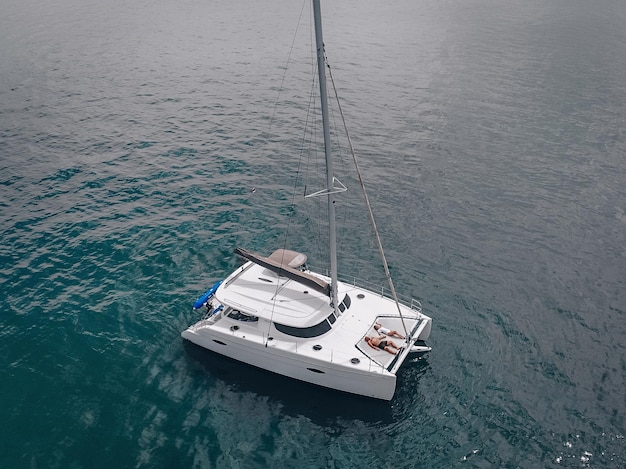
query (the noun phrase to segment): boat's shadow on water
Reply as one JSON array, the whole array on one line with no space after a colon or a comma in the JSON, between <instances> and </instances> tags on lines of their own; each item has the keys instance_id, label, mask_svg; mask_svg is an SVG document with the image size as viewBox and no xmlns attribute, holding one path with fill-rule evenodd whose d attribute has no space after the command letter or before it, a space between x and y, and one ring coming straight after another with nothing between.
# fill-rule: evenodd
<instances>
[{"instance_id":1,"label":"boat's shadow on water","mask_svg":"<svg viewBox=\"0 0 626 469\"><path fill-rule=\"evenodd\" d=\"M331 390L265 371L207 350L188 341L183 341L185 351L192 360L200 365L216 380L222 380L236 392L248 392L265 397L281 406L286 414L294 416L305 416L319 425L326 426L335 422L339 419L353 419L373 423L392 423L394 419L393 403Z\"/></svg>"}]
</instances>

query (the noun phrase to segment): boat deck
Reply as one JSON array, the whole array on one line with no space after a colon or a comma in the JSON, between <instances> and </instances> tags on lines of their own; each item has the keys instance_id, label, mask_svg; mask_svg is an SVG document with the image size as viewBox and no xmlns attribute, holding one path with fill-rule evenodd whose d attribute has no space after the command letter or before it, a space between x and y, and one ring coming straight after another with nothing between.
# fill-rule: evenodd
<instances>
[{"instance_id":1,"label":"boat deck","mask_svg":"<svg viewBox=\"0 0 626 469\"><path fill-rule=\"evenodd\" d=\"M374 337L383 339L389 342L393 342L397 347L402 348L407 345L405 340L394 336L386 336L378 333L374 327L376 323L381 324L381 326L391 331L395 331L404 336L406 335L403 329L402 320L398 317L378 316L375 321L367 332L356 345L356 348L369 358L387 369L397 356L384 350L372 348L366 341L364 337ZM418 320L412 319L405 319L405 324L410 334L418 322Z\"/></svg>"},{"instance_id":2,"label":"boat deck","mask_svg":"<svg viewBox=\"0 0 626 469\"><path fill-rule=\"evenodd\" d=\"M211 340L218 345L236 342L243 347L258 348L257 352L266 351L275 358L290 356L292 360L306 360L319 369L329 365L344 367L355 372L394 374L406 357L406 341L398 337L383 337L401 349L395 354L368 346L365 337L384 338L373 328L376 323L387 329L398 331L399 335L415 338L422 332L420 325L426 317L417 309L400 303L404 324L394 300L351 283L338 282L338 299L342 302L341 313L328 331L310 337L298 335L298 331L307 331L306 327L325 321L332 313L328 296L303 286L293 280L279 277L260 266L248 264L241 268L224 281L216 292L215 300L224 305L224 310L210 319L202 321L192 328L198 334L205 326L207 335L217 334ZM276 323L306 328L293 330L294 335L276 327Z\"/></svg>"}]
</instances>

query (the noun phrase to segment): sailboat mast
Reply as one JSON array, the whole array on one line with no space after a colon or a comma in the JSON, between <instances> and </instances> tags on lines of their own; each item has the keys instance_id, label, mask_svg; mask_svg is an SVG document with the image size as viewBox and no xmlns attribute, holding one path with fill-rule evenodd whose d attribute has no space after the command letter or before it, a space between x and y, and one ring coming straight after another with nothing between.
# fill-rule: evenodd
<instances>
[{"instance_id":1,"label":"sailboat mast","mask_svg":"<svg viewBox=\"0 0 626 469\"><path fill-rule=\"evenodd\" d=\"M331 148L330 131L328 113L328 103L326 85L325 58L322 32L320 0L313 0L313 8L316 38L317 59L318 67L320 95L325 151L327 179L327 187L329 230L329 248L331 276L331 300L336 312L338 311L337 296L337 247L334 196L334 178L331 154Z\"/></svg>"}]
</instances>

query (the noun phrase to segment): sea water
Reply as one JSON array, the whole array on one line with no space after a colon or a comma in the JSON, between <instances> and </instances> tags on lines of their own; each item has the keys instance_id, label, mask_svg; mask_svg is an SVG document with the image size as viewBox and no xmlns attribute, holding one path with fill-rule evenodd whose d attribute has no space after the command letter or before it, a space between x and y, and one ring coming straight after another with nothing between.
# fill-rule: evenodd
<instances>
[{"instance_id":1,"label":"sea water","mask_svg":"<svg viewBox=\"0 0 626 469\"><path fill-rule=\"evenodd\" d=\"M398 375L397 393L391 402L374 402L329 392L242 366L182 342L180 332L200 318L190 307L205 290L237 266L236 245L268 254L289 236L289 246L307 252L312 265L324 262L316 211L292 200L311 85L310 47L300 43L309 25L309 3L275 0L265 2L70 0L51 2L1 0L0 22L0 255L1 314L0 333L0 467L236 467L624 467L626 463L626 281L626 2L615 0L344 1L322 3L327 52L398 291L419 299L433 320L430 355L407 362ZM350 191L338 203L341 273L383 281L367 219L357 210L358 186L348 175L350 160L335 169Z\"/></svg>"}]
</instances>

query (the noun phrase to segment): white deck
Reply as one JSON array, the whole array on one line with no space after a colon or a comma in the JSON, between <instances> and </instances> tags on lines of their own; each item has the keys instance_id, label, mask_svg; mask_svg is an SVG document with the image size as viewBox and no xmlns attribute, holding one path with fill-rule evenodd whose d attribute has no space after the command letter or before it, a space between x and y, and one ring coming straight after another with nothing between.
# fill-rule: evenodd
<instances>
[{"instance_id":1,"label":"white deck","mask_svg":"<svg viewBox=\"0 0 626 469\"><path fill-rule=\"evenodd\" d=\"M258 265L249 262L225 280L216 293L218 301L250 314L289 326L300 327L312 326L332 312L328 306L328 297L285 277L279 277L273 272Z\"/></svg>"}]
</instances>

